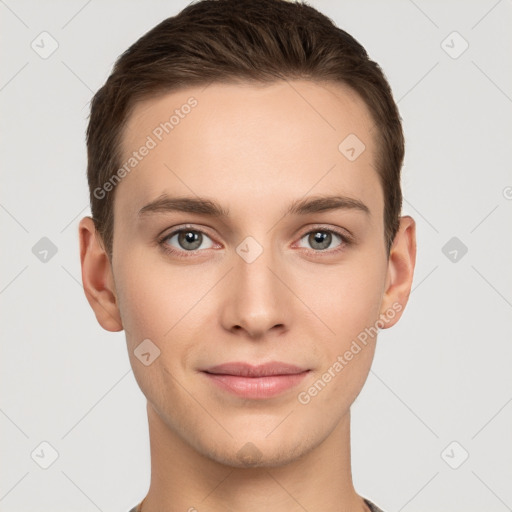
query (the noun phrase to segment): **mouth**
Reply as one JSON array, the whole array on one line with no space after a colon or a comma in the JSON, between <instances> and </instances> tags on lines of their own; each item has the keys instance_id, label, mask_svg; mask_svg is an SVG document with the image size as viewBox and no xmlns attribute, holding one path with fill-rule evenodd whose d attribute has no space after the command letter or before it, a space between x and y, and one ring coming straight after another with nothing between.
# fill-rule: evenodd
<instances>
[{"instance_id":1,"label":"mouth","mask_svg":"<svg viewBox=\"0 0 512 512\"><path fill-rule=\"evenodd\" d=\"M255 366L247 363L227 363L215 366L202 371L212 384L225 391L247 399L267 399L278 395L298 385L311 370L280 362L273 362Z\"/></svg>"}]
</instances>

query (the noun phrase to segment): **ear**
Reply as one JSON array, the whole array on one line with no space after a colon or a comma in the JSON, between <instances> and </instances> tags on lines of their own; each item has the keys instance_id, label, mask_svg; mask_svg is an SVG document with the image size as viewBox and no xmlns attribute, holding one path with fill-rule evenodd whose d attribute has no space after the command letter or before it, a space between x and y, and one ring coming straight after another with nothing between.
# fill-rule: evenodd
<instances>
[{"instance_id":1,"label":"ear","mask_svg":"<svg viewBox=\"0 0 512 512\"><path fill-rule=\"evenodd\" d=\"M386 287L381 308L381 319L385 319L383 328L388 328L394 325L400 318L407 303L410 294L413 278L416 256L416 236L415 221L409 216L402 216L400 220L399 228L392 245L388 261L388 267L386 283ZM393 315L389 314L393 311Z\"/></svg>"},{"instance_id":2,"label":"ear","mask_svg":"<svg viewBox=\"0 0 512 512\"><path fill-rule=\"evenodd\" d=\"M121 318L118 306L112 270L110 261L91 217L85 217L80 221L79 228L80 254L83 286L86 297L95 314L97 320L104 329L114 332L123 330Z\"/></svg>"}]
</instances>

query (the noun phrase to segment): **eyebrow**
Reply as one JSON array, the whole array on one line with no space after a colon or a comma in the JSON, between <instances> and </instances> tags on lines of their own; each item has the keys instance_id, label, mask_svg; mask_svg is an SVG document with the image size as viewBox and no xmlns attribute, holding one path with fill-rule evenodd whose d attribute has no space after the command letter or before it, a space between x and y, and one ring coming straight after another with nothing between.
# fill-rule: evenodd
<instances>
[{"instance_id":1,"label":"eyebrow","mask_svg":"<svg viewBox=\"0 0 512 512\"><path fill-rule=\"evenodd\" d=\"M161 196L142 207L138 213L138 217L142 217L152 213L175 212L195 213L217 218L229 218L229 210L223 207L212 199L196 196L171 197L166 194L162 194ZM324 196L314 196L293 201L288 208L284 215L304 215L326 211L339 210L355 210L370 215L370 209L360 200L340 195Z\"/></svg>"}]
</instances>

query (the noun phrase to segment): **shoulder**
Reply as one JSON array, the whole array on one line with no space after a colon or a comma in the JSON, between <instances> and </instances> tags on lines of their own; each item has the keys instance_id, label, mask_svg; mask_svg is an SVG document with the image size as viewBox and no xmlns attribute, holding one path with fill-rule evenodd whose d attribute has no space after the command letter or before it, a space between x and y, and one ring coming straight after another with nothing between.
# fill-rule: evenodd
<instances>
[{"instance_id":1,"label":"shoulder","mask_svg":"<svg viewBox=\"0 0 512 512\"><path fill-rule=\"evenodd\" d=\"M385 512L369 500L365 498L363 498L365 502L369 508L371 512ZM130 512L132 512L131 510ZM135 512L134 510L133 512Z\"/></svg>"}]
</instances>

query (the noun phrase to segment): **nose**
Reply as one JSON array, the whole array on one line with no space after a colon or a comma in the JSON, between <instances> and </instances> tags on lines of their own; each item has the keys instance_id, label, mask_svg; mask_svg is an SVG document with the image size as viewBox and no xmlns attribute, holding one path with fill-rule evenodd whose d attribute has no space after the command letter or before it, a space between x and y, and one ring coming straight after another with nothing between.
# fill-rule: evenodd
<instances>
[{"instance_id":1,"label":"nose","mask_svg":"<svg viewBox=\"0 0 512 512\"><path fill-rule=\"evenodd\" d=\"M223 327L230 332L244 335L251 339L260 339L278 335L289 328L291 309L293 305L291 293L283 283L286 278L281 270L283 266L274 255L271 249L265 249L254 259L254 251L258 249L253 246L244 246L249 251L244 254L243 247L234 256L234 266L224 285L224 298L221 319Z\"/></svg>"}]
</instances>

